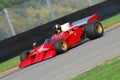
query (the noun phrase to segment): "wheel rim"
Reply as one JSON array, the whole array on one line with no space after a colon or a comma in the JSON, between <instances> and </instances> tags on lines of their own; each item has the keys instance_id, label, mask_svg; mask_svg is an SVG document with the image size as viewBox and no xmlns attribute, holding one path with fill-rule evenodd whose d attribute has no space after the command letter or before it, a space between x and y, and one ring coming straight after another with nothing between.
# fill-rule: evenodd
<instances>
[{"instance_id":1,"label":"wheel rim","mask_svg":"<svg viewBox=\"0 0 120 80\"><path fill-rule=\"evenodd\" d=\"M98 33L102 33L103 29L100 23L97 23L96 26L96 30Z\"/></svg>"},{"instance_id":2,"label":"wheel rim","mask_svg":"<svg viewBox=\"0 0 120 80\"><path fill-rule=\"evenodd\" d=\"M61 41L60 45L62 50L66 51L67 49L67 45L65 41Z\"/></svg>"}]
</instances>

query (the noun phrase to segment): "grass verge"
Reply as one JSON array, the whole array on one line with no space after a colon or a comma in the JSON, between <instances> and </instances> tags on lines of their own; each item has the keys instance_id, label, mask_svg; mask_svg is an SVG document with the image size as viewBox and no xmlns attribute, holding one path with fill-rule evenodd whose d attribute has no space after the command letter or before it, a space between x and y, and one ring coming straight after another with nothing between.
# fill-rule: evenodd
<instances>
[{"instance_id":1,"label":"grass verge","mask_svg":"<svg viewBox=\"0 0 120 80\"><path fill-rule=\"evenodd\" d=\"M103 24L104 28L106 28L116 23L119 23L120 21L120 14L116 15L110 18L108 18L100 22Z\"/></svg>"},{"instance_id":2,"label":"grass verge","mask_svg":"<svg viewBox=\"0 0 120 80\"><path fill-rule=\"evenodd\" d=\"M0 73L15 67L18 66L19 62L20 63L18 55L17 57L11 59L2 63L0 63ZM116 15L110 18L106 19L100 22L103 24L104 28L106 28L116 23L120 22L120 14Z\"/></svg>"},{"instance_id":3,"label":"grass verge","mask_svg":"<svg viewBox=\"0 0 120 80\"><path fill-rule=\"evenodd\" d=\"M15 57L6 61L2 63L0 63L0 73L4 71L8 70L17 66L18 66L19 62L20 64L19 56L18 56L16 57Z\"/></svg>"},{"instance_id":4,"label":"grass verge","mask_svg":"<svg viewBox=\"0 0 120 80\"><path fill-rule=\"evenodd\" d=\"M100 65L99 65L96 67L90 70L83 73L72 79L70 80L120 80L120 56L119 56L115 58L114 58L111 60L107 61L104 63Z\"/></svg>"}]
</instances>

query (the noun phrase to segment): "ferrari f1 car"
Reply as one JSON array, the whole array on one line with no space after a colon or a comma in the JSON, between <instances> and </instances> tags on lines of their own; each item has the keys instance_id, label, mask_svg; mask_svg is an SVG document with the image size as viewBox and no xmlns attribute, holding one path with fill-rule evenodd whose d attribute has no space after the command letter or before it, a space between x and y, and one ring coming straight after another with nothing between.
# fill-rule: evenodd
<instances>
[{"instance_id":1,"label":"ferrari f1 car","mask_svg":"<svg viewBox=\"0 0 120 80\"><path fill-rule=\"evenodd\" d=\"M54 29L56 33L49 38L45 40L43 44L37 47L35 43L33 44L34 46L34 50L31 52L27 51L29 50L24 51L20 54L20 58L21 62L19 66L19 68L22 68L35 63L38 62L51 58L57 55L58 54L64 53L65 52L69 49L74 45L78 43L83 41L84 39L88 38L92 40L103 36L104 32L102 24L98 21L98 17L95 13L94 15L88 17L74 22L70 23L69 22L62 25L55 25L55 28Z\"/></svg>"}]
</instances>

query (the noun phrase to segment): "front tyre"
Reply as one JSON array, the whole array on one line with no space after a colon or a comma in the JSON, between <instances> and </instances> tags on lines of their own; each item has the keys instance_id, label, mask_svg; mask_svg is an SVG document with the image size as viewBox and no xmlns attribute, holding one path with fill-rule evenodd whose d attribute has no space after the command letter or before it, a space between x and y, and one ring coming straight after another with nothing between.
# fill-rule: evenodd
<instances>
[{"instance_id":1,"label":"front tyre","mask_svg":"<svg viewBox=\"0 0 120 80\"><path fill-rule=\"evenodd\" d=\"M30 51L26 50L20 53L20 60L21 62L27 59L28 57L29 52Z\"/></svg>"},{"instance_id":2,"label":"front tyre","mask_svg":"<svg viewBox=\"0 0 120 80\"><path fill-rule=\"evenodd\" d=\"M96 21L89 23L85 25L85 32L88 38L92 40L103 36L104 32L104 31L103 27L101 23L97 21Z\"/></svg>"},{"instance_id":3,"label":"front tyre","mask_svg":"<svg viewBox=\"0 0 120 80\"><path fill-rule=\"evenodd\" d=\"M63 40L58 40L54 43L53 47L54 45L54 48L58 54L65 52L68 50L68 47L65 41Z\"/></svg>"}]
</instances>

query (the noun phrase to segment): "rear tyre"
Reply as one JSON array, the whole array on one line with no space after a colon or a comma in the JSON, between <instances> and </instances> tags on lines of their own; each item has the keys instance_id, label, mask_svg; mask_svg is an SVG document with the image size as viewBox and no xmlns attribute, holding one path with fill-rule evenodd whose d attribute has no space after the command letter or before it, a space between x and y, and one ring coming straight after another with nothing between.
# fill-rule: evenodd
<instances>
[{"instance_id":1,"label":"rear tyre","mask_svg":"<svg viewBox=\"0 0 120 80\"><path fill-rule=\"evenodd\" d=\"M104 32L104 31L103 27L101 23L97 21L93 22L92 22L85 25L85 32L88 38L92 40L103 36Z\"/></svg>"},{"instance_id":2,"label":"rear tyre","mask_svg":"<svg viewBox=\"0 0 120 80\"><path fill-rule=\"evenodd\" d=\"M28 57L29 52L30 51L27 50L23 51L20 55L20 60L21 62L27 59Z\"/></svg>"},{"instance_id":3,"label":"rear tyre","mask_svg":"<svg viewBox=\"0 0 120 80\"><path fill-rule=\"evenodd\" d=\"M65 41L63 40L58 40L54 43L53 47L54 45L54 48L58 54L65 52L68 50L68 47Z\"/></svg>"}]
</instances>

